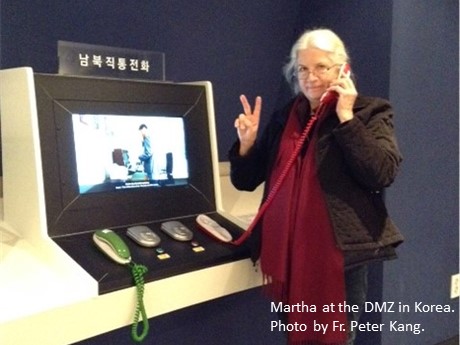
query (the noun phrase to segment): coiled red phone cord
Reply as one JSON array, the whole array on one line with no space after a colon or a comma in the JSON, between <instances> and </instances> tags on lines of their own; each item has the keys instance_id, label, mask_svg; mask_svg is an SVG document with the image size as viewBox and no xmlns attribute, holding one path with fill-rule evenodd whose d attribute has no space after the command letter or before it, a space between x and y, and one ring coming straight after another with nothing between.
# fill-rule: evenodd
<instances>
[{"instance_id":1,"label":"coiled red phone cord","mask_svg":"<svg viewBox=\"0 0 460 345\"><path fill-rule=\"evenodd\" d=\"M333 103L332 101L335 100L335 97L326 97L329 99L324 99L324 102L321 102L316 112L310 118L296 144L294 151L279 177L275 182L265 200L259 209L258 212L244 233L237 239L229 243L239 246L249 237L262 216L270 205L283 182L287 176L304 144L310 134L312 129L318 118L323 116Z\"/></svg>"}]
</instances>

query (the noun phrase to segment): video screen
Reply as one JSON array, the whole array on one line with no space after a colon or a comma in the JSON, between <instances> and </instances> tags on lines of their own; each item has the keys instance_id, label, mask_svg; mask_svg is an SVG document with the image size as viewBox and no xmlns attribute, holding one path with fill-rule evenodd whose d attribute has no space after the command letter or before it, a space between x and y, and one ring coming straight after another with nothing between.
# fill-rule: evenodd
<instances>
[{"instance_id":1,"label":"video screen","mask_svg":"<svg viewBox=\"0 0 460 345\"><path fill-rule=\"evenodd\" d=\"M187 185L189 176L185 141L184 122L182 117L119 115L82 114L72 114L73 132L79 190L81 194L141 188Z\"/></svg>"}]
</instances>

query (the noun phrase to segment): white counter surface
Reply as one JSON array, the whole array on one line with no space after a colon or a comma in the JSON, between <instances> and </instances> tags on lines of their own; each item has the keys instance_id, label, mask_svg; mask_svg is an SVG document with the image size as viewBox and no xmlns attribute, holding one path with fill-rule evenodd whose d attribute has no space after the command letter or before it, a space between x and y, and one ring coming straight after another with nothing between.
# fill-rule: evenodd
<instances>
[{"instance_id":1,"label":"white counter surface","mask_svg":"<svg viewBox=\"0 0 460 345\"><path fill-rule=\"evenodd\" d=\"M46 238L32 243L16 234L5 222L0 223L0 344L10 345L45 344L67 344L92 337L105 332L131 324L136 302L136 292L134 287L98 296L97 282L91 277L51 240ZM261 285L261 277L249 259L245 259L200 270L149 283L145 287L144 302L149 319L150 318ZM249 195L236 192L228 183L228 176L222 176L223 207L237 212L232 212L230 217L242 226L248 225L248 221L257 209L260 192L253 194L254 201L248 202ZM183 293L182 286L187 286L187 293Z\"/></svg>"}]
</instances>

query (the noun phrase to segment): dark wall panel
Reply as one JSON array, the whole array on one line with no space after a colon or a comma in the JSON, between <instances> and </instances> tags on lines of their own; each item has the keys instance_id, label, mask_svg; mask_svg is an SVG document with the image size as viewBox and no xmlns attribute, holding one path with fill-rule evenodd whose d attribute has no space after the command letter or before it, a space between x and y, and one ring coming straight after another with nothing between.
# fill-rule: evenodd
<instances>
[{"instance_id":1,"label":"dark wall panel","mask_svg":"<svg viewBox=\"0 0 460 345\"><path fill-rule=\"evenodd\" d=\"M2 9L2 56L0 68L31 66L36 72L56 73L58 69L57 56L57 41L61 40L164 52L166 56L166 79L178 82L202 80L209 80L213 83L215 100L217 130L219 134L219 160L226 160L226 153L236 137L233 126L234 118L242 111L238 95L245 93L252 98L260 94L264 99L264 109L263 124L274 109L281 81L281 68L289 49L293 36L299 4L299 0L291 0L289 7L284 0L277 0L267 3L236 0L224 5L221 1L170 1L166 0L113 2L108 0L96 1L37 1L25 0L19 1L5 0Z\"/></svg>"},{"instance_id":2,"label":"dark wall panel","mask_svg":"<svg viewBox=\"0 0 460 345\"><path fill-rule=\"evenodd\" d=\"M400 260L385 266L384 299L408 304L411 308L410 313L384 314L384 322L395 320L404 323L420 323L425 331L419 335L406 332L401 333L389 332L385 335L383 344L435 344L458 333L458 299L450 300L451 275L457 273L459 260L458 211L459 144L458 140L459 110L459 81L458 58L459 46L458 23L459 3L455 0L448 0L436 2L411 0L394 0L393 37L390 97L398 115L396 121L400 145L405 157L400 176L388 195L388 204L396 222L405 233L406 243L400 248ZM453 313L415 313L415 302L452 306Z\"/></svg>"}]
</instances>

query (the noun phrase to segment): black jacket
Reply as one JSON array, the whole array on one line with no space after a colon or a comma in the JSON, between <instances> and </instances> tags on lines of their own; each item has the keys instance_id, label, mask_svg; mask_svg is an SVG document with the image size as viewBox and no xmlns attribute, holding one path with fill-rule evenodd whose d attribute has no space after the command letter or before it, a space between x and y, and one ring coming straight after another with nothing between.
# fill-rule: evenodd
<instances>
[{"instance_id":1,"label":"black jacket","mask_svg":"<svg viewBox=\"0 0 460 345\"><path fill-rule=\"evenodd\" d=\"M354 119L341 125L335 112L328 114L326 119L320 125L316 147L316 157L319 181L325 197L337 244L344 252L346 267L371 261L394 258L395 254L394 248L403 241L403 237L389 217L383 199L383 190L392 183L398 171L402 158L395 139L392 119L393 115L392 108L386 100L359 96L354 105ZM292 100L283 110L274 113L262 134L247 156L242 157L238 154L239 142L235 143L228 154L231 165L231 181L238 190L252 191L262 182L269 181L273 163L277 156L280 139L293 103ZM260 241L261 231L257 227L249 242L253 250L253 260L257 259L260 253ZM266 183L264 194L264 200L269 190Z\"/></svg>"}]
</instances>

